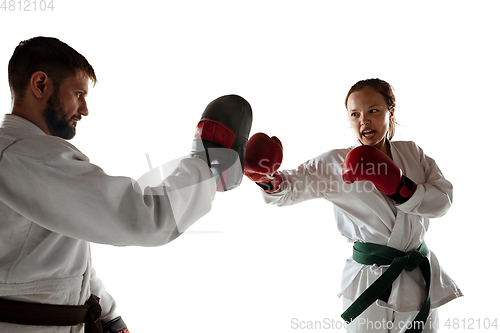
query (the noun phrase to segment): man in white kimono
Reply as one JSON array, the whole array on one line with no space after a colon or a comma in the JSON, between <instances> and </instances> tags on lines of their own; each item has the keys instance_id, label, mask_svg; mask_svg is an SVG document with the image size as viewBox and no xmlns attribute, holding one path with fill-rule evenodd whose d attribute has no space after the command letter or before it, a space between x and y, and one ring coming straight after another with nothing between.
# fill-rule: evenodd
<instances>
[{"instance_id":1,"label":"man in white kimono","mask_svg":"<svg viewBox=\"0 0 500 333\"><path fill-rule=\"evenodd\" d=\"M214 177L207 152L192 152L192 157L181 160L175 171L156 187L145 189L144 193L131 178L109 176L66 140L75 136L77 124L88 112L86 101L89 81L96 82L94 70L84 57L64 43L54 38L38 37L19 43L9 63L9 81L13 101L12 114L7 114L0 128L0 332L82 332L85 326L85 332L129 332L117 312L115 301L106 291L92 268L89 242L116 245L158 246L168 243L177 237L193 223L209 212L221 177ZM204 127L199 125L197 129L197 137L204 137ZM210 124L221 127L217 121L209 120Z\"/></svg>"}]
</instances>

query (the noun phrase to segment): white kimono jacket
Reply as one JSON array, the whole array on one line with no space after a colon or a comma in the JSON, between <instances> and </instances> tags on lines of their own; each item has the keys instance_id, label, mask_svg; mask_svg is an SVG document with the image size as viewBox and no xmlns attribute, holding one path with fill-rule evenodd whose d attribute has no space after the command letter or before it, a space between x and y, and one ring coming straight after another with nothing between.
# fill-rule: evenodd
<instances>
[{"instance_id":1,"label":"white kimono jacket","mask_svg":"<svg viewBox=\"0 0 500 333\"><path fill-rule=\"evenodd\" d=\"M360 241L381 244L406 252L417 249L424 239L429 223L429 219L439 217L445 214L452 204L452 184L446 180L433 159L429 157L413 142L394 141L389 145L395 163L400 167L404 174L418 185L415 193L406 203L398 204L380 192L368 181L359 181L349 185L342 181L342 171L344 160L349 151L361 144L345 149L332 150L306 162L294 170L281 171L282 182L278 190L271 194L263 193L265 202L281 206L291 205L314 198L323 198L333 203L334 214L339 231L351 242ZM425 292L425 284L420 268L409 272L404 270L393 284L391 293L387 303L378 299L377 304L400 312L417 311L424 302ZM339 295L353 301L365 290L386 270L388 266L364 265L356 262L350 257L346 262L343 273L341 291ZM434 254L430 251L428 255L432 271L430 292L432 308L436 308L449 301L463 295L451 278L444 272Z\"/></svg>"},{"instance_id":2,"label":"white kimono jacket","mask_svg":"<svg viewBox=\"0 0 500 333\"><path fill-rule=\"evenodd\" d=\"M87 157L65 140L47 135L31 122L14 115L6 115L0 131L0 297L5 299L65 305L83 305L92 293L101 298L103 322L117 317L115 302L96 276L91 264L90 242L123 246L127 245L156 246L165 244L176 238L190 225L209 211L216 192L216 184L213 175L205 162L197 158L187 158L181 161L177 169L156 188L148 188L143 192L131 178L107 176L99 167L90 163ZM37 327L0 323L0 332L81 332L83 324L73 327Z\"/></svg>"}]
</instances>

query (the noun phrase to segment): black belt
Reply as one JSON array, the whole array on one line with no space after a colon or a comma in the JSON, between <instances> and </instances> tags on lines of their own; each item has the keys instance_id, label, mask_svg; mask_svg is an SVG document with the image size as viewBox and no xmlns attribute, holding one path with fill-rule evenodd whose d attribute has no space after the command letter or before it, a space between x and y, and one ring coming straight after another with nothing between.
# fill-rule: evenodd
<instances>
[{"instance_id":1,"label":"black belt","mask_svg":"<svg viewBox=\"0 0 500 333\"><path fill-rule=\"evenodd\" d=\"M101 323L99 319L101 315L101 308L99 304L99 298L92 294L88 301L83 305L77 306L48 304L24 302L0 299L0 322L4 322L25 325L48 326L72 326L85 323L85 333L102 333Z\"/></svg>"}]
</instances>

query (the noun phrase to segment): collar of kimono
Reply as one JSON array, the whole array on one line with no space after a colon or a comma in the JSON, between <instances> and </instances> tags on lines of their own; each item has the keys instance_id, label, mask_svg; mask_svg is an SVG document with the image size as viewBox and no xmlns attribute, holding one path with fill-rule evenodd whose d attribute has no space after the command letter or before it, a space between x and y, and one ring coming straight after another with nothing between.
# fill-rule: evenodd
<instances>
[{"instance_id":1,"label":"collar of kimono","mask_svg":"<svg viewBox=\"0 0 500 333\"><path fill-rule=\"evenodd\" d=\"M10 128L24 130L33 133L43 135L47 135L40 128L33 123L26 119L17 115L11 114L6 114L2 123L1 127L4 128Z\"/></svg>"},{"instance_id":2,"label":"collar of kimono","mask_svg":"<svg viewBox=\"0 0 500 333\"><path fill-rule=\"evenodd\" d=\"M408 332L421 332L429 315L430 307L430 277L431 273L429 260L426 256L429 251L424 241L417 250L406 253L384 245L369 243L355 242L353 249L353 259L357 262L366 265L390 265L386 271L357 298L351 305L341 316L348 324L358 316L385 293L403 270L411 271L418 267L421 269L426 285L426 298L419 312L413 321L412 326L405 331Z\"/></svg>"}]
</instances>

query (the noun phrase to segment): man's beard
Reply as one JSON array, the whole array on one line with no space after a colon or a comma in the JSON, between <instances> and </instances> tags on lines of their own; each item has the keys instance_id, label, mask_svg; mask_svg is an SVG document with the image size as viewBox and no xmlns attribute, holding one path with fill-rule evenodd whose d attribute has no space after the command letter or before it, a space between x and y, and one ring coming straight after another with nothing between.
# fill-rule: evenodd
<instances>
[{"instance_id":1,"label":"man's beard","mask_svg":"<svg viewBox=\"0 0 500 333\"><path fill-rule=\"evenodd\" d=\"M74 116L69 120L64 119L65 113L63 108L58 98L58 90L57 88L47 101L47 107L43 112L43 116L46 124L51 134L58 137L69 140L75 136L76 132L76 126L71 126L69 123L74 119L80 119L76 116Z\"/></svg>"}]
</instances>

